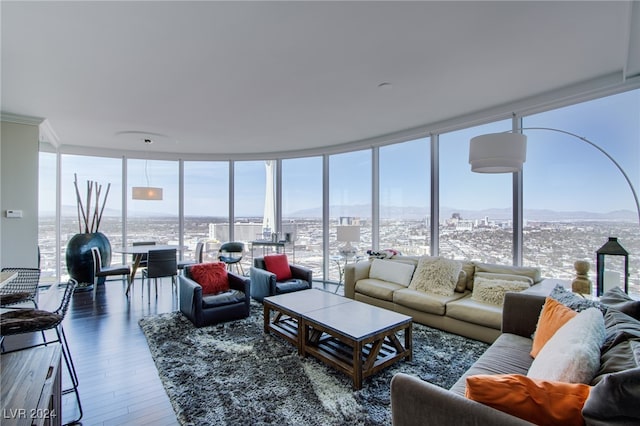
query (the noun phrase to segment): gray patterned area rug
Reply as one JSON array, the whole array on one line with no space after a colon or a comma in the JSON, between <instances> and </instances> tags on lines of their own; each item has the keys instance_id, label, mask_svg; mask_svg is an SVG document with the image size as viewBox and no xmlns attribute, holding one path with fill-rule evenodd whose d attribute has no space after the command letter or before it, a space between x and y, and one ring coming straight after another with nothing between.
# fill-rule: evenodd
<instances>
[{"instance_id":1,"label":"gray patterned area rug","mask_svg":"<svg viewBox=\"0 0 640 426\"><path fill-rule=\"evenodd\" d=\"M180 423L186 425L267 425L391 425L390 392L390 380L396 372L403 372L414 375L439 386L449 388L487 348L487 344L444 332L417 324L413 325L413 361L403 360L364 380L362 390L353 390L351 379L311 357L300 358L292 345L277 337L263 334L262 305L252 302L250 318L198 329L178 312L145 317L139 321L144 332L161 379Z\"/></svg>"}]
</instances>

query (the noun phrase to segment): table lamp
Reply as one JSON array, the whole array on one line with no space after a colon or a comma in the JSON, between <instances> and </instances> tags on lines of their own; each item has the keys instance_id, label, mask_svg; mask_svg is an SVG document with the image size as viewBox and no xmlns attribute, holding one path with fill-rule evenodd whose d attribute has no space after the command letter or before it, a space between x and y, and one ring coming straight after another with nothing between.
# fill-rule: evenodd
<instances>
[{"instance_id":1,"label":"table lamp","mask_svg":"<svg viewBox=\"0 0 640 426\"><path fill-rule=\"evenodd\" d=\"M357 247L352 246L351 242L360 242L360 226L354 225L342 225L337 227L337 241L346 243L340 250L340 254L346 257L351 257L355 255L357 251Z\"/></svg>"}]
</instances>

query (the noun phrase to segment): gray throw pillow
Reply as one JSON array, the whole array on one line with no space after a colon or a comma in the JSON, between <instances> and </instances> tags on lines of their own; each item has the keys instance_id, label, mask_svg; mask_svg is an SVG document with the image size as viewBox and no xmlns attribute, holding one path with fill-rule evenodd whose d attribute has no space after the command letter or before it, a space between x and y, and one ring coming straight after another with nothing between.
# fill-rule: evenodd
<instances>
[{"instance_id":1,"label":"gray throw pillow","mask_svg":"<svg viewBox=\"0 0 640 426\"><path fill-rule=\"evenodd\" d=\"M640 367L640 340L626 340L611 348L601 354L600 361L600 366L598 371L592 381L590 385L596 385L601 381L609 374Z\"/></svg>"},{"instance_id":2,"label":"gray throw pillow","mask_svg":"<svg viewBox=\"0 0 640 426\"><path fill-rule=\"evenodd\" d=\"M640 300L635 300L630 297L619 287L614 287L603 294L600 298L600 302L608 306L616 309L636 319L640 320Z\"/></svg>"},{"instance_id":3,"label":"gray throw pillow","mask_svg":"<svg viewBox=\"0 0 640 426\"><path fill-rule=\"evenodd\" d=\"M640 404L638 404L638 395L640 395L640 367L607 375L592 389L585 403L582 412L586 424L629 425L635 425L640 424Z\"/></svg>"},{"instance_id":4,"label":"gray throw pillow","mask_svg":"<svg viewBox=\"0 0 640 426\"><path fill-rule=\"evenodd\" d=\"M603 353L604 353L622 342L629 339L640 339L640 321L612 308L609 308L604 316L605 330L605 341L601 349Z\"/></svg>"},{"instance_id":5,"label":"gray throw pillow","mask_svg":"<svg viewBox=\"0 0 640 426\"><path fill-rule=\"evenodd\" d=\"M575 311L580 312L592 307L598 308L603 314L606 312L606 306L599 302L594 300L587 299L570 291L569 291L562 286L557 284L551 292L549 296L564 305Z\"/></svg>"}]
</instances>

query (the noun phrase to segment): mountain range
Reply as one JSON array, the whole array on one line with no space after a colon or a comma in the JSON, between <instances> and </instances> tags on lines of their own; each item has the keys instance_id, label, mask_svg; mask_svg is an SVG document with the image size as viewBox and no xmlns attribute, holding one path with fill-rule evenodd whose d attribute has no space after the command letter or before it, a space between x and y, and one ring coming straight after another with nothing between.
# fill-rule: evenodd
<instances>
[{"instance_id":1,"label":"mountain range","mask_svg":"<svg viewBox=\"0 0 640 426\"><path fill-rule=\"evenodd\" d=\"M523 218L527 221L558 222L563 221L601 221L634 222L638 220L637 214L629 210L618 210L605 213L601 213L582 211L556 211L548 209L525 209ZM440 220L445 220L457 212L464 220L480 220L487 217L491 220L512 220L511 208L497 208L477 210L440 207ZM428 209L421 207L380 206L380 219L400 219L419 220L428 217L430 213ZM330 206L331 217L352 217L367 218L371 216L371 205L361 204L363 205L337 206ZM286 215L287 218L312 218L321 217L322 207L315 207L296 211ZM134 214L130 217L175 217L175 214L167 214L160 211L154 211ZM76 216L76 206L66 206L62 207L62 216ZM120 211L105 208L104 217L120 216ZM53 212L43 213L43 216L52 216ZM262 217L261 212L254 217Z\"/></svg>"}]
</instances>

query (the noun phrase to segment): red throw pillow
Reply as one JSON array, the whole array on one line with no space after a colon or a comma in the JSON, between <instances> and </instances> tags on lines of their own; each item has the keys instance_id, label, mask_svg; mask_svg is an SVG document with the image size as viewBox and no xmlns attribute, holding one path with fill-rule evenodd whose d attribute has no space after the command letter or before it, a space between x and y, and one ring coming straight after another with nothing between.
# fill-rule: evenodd
<instances>
[{"instance_id":1,"label":"red throw pillow","mask_svg":"<svg viewBox=\"0 0 640 426\"><path fill-rule=\"evenodd\" d=\"M276 255L268 255L264 257L265 266L267 271L274 273L277 281L285 281L292 278L291 270L289 266L288 261L286 254L278 254Z\"/></svg>"},{"instance_id":2,"label":"red throw pillow","mask_svg":"<svg viewBox=\"0 0 640 426\"><path fill-rule=\"evenodd\" d=\"M228 276L227 275L226 264L222 262L215 262L211 263L207 263L197 264L190 267L190 274L193 280L202 286L203 294L215 294L229 290Z\"/></svg>"}]
</instances>

